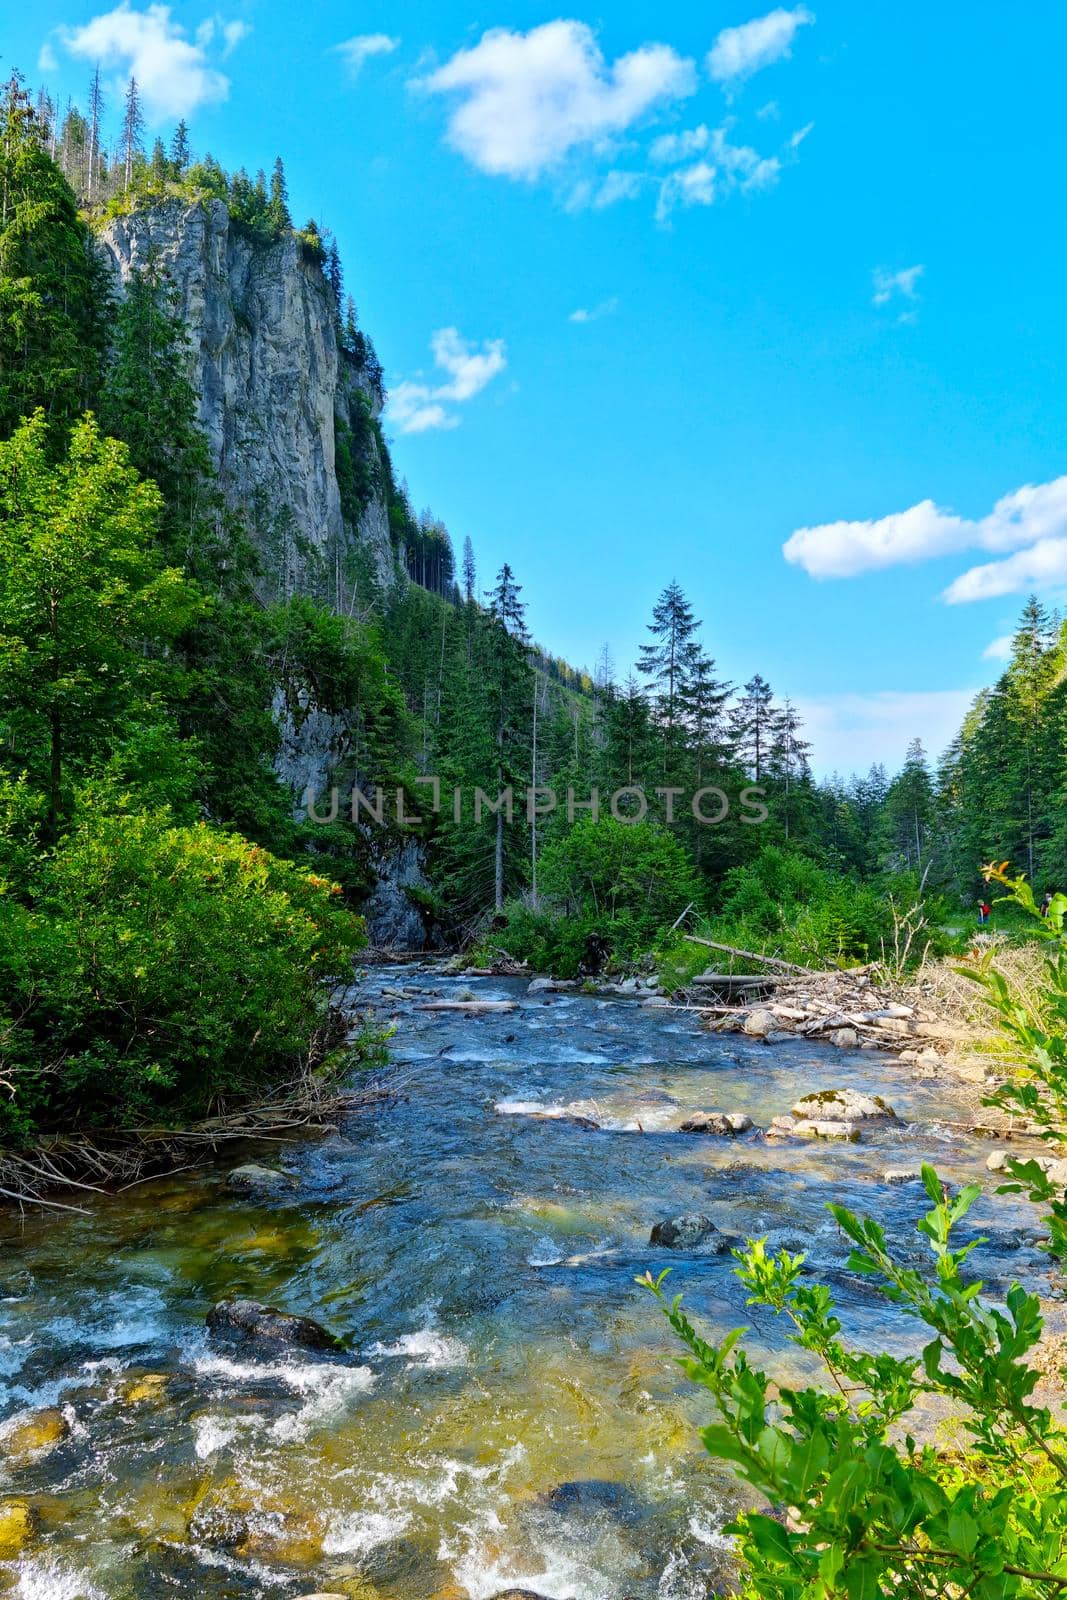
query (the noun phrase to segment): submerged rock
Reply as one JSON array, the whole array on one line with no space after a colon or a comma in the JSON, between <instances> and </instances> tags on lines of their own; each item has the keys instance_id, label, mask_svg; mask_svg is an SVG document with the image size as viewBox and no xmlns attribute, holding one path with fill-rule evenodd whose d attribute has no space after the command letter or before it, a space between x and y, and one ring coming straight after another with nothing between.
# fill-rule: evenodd
<instances>
[{"instance_id":1,"label":"submerged rock","mask_svg":"<svg viewBox=\"0 0 1067 1600\"><path fill-rule=\"evenodd\" d=\"M234 1168L227 1176L226 1185L231 1192L242 1194L269 1194L283 1192L297 1187L298 1179L290 1172L250 1163Z\"/></svg>"},{"instance_id":2,"label":"submerged rock","mask_svg":"<svg viewBox=\"0 0 1067 1600\"><path fill-rule=\"evenodd\" d=\"M860 1130L856 1123L849 1120L822 1118L807 1118L794 1121L793 1131L796 1136L809 1139L840 1140L857 1143L860 1139Z\"/></svg>"},{"instance_id":3,"label":"submerged rock","mask_svg":"<svg viewBox=\"0 0 1067 1600\"><path fill-rule=\"evenodd\" d=\"M41 1410L20 1412L6 1422L0 1430L0 1455L18 1463L42 1457L52 1452L70 1434L70 1426L62 1412L57 1408L46 1408Z\"/></svg>"},{"instance_id":4,"label":"submerged rock","mask_svg":"<svg viewBox=\"0 0 1067 1600\"><path fill-rule=\"evenodd\" d=\"M681 1124L679 1131L685 1133L697 1133L732 1136L749 1131L753 1126L752 1119L743 1113L716 1111L695 1113Z\"/></svg>"},{"instance_id":5,"label":"submerged rock","mask_svg":"<svg viewBox=\"0 0 1067 1600\"><path fill-rule=\"evenodd\" d=\"M717 1254L729 1253L735 1242L732 1237L722 1234L715 1223L704 1214L691 1213L664 1220L656 1224L651 1230L650 1244L667 1248L685 1250L708 1249Z\"/></svg>"},{"instance_id":6,"label":"submerged rock","mask_svg":"<svg viewBox=\"0 0 1067 1600\"><path fill-rule=\"evenodd\" d=\"M921 1181L922 1174L920 1169L916 1167L888 1168L883 1175L883 1183L893 1186L905 1184L916 1181Z\"/></svg>"},{"instance_id":7,"label":"submerged rock","mask_svg":"<svg viewBox=\"0 0 1067 1600\"><path fill-rule=\"evenodd\" d=\"M163 1400L170 1380L166 1374L150 1373L130 1380L123 1386L122 1399L126 1405L138 1405L148 1402L154 1402Z\"/></svg>"},{"instance_id":8,"label":"submerged rock","mask_svg":"<svg viewBox=\"0 0 1067 1600\"><path fill-rule=\"evenodd\" d=\"M279 1310L251 1300L238 1299L219 1301L207 1315L207 1326L213 1334L223 1333L254 1341L321 1351L336 1351L341 1348L340 1341L322 1325L312 1319Z\"/></svg>"},{"instance_id":9,"label":"submerged rock","mask_svg":"<svg viewBox=\"0 0 1067 1600\"><path fill-rule=\"evenodd\" d=\"M853 1027L843 1027L834 1031L830 1036L830 1042L837 1048L855 1050L859 1044L859 1035Z\"/></svg>"},{"instance_id":10,"label":"submerged rock","mask_svg":"<svg viewBox=\"0 0 1067 1600\"><path fill-rule=\"evenodd\" d=\"M24 1501L0 1501L0 1560L11 1560L19 1557L36 1532L37 1520L31 1507Z\"/></svg>"},{"instance_id":11,"label":"submerged rock","mask_svg":"<svg viewBox=\"0 0 1067 1600\"><path fill-rule=\"evenodd\" d=\"M742 1024L742 1031L751 1038L764 1039L778 1028L777 1019L771 1011L763 1007L749 1012Z\"/></svg>"},{"instance_id":12,"label":"submerged rock","mask_svg":"<svg viewBox=\"0 0 1067 1600\"><path fill-rule=\"evenodd\" d=\"M807 1094L792 1107L792 1117L799 1119L823 1119L852 1122L895 1119L896 1111L880 1096L867 1096L855 1090L846 1088L820 1091Z\"/></svg>"}]
</instances>

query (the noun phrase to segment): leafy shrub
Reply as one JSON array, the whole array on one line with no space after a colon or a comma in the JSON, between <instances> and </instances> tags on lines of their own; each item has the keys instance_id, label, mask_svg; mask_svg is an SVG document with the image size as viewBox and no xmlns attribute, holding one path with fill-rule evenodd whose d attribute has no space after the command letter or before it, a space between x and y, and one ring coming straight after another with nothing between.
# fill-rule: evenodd
<instances>
[{"instance_id":1,"label":"leafy shrub","mask_svg":"<svg viewBox=\"0 0 1067 1600\"><path fill-rule=\"evenodd\" d=\"M549 970L562 977L576 974L588 936L595 934L605 941L614 962L629 962L648 952L689 904L701 902L702 893L685 848L666 830L650 822L629 824L587 817L548 843L539 860L539 879L548 907L539 911L520 905L509 906L507 927L493 940L540 970Z\"/></svg>"},{"instance_id":2,"label":"leafy shrub","mask_svg":"<svg viewBox=\"0 0 1067 1600\"><path fill-rule=\"evenodd\" d=\"M0 894L0 1005L10 1021L0 1043L0 1074L8 1093L0 1099L0 1133L9 1137L63 1121L116 1124L151 1116L202 1116L215 1101L277 1083L326 1042L327 980L346 977L363 925L340 905L336 886L210 825L177 826L166 811L153 814L87 814L40 865L30 906Z\"/></svg>"},{"instance_id":3,"label":"leafy shrub","mask_svg":"<svg viewBox=\"0 0 1067 1600\"><path fill-rule=\"evenodd\" d=\"M828 1208L853 1245L849 1269L867 1276L929 1335L921 1354L899 1358L846 1344L829 1289L804 1277L804 1255L769 1254L762 1239L735 1253L750 1303L791 1319L793 1342L822 1360L826 1388L779 1386L750 1362L737 1330L716 1346L704 1341L682 1312L680 1296L668 1303L659 1280L645 1279L686 1350L679 1364L715 1400L717 1417L701 1434L709 1453L732 1466L777 1514L745 1512L731 1526L745 1570L741 1593L750 1600L924 1600L952 1596L974 1600L1053 1596L1067 1590L1067 1429L1033 1395L1044 1369L1036 1350L1043 1331L1040 1301L1015 1283L999 1305L986 1302L965 1269L980 1240L956 1246L952 1236L981 1191L973 1185L952 1196L926 1166L922 1178L933 1207L918 1225L932 1254L932 1272L899 1263L880 1225L833 1204ZM1025 1071L989 1100L1036 1121L1055 1154L1067 1143L1067 896L1057 895L1045 921L1047 1002L1039 1011L1015 994L987 958L972 965L970 975L983 987L1004 1031L1027 1056ZM1067 1209L1062 1190L1035 1162L1011 1161L1005 1191L1023 1190L1050 1209L1048 1251L1062 1263L1067 1257ZM948 1453L913 1437L917 1407L933 1394L949 1403L967 1447ZM1028 884L1008 877L1005 864L986 870L1033 919L1038 916Z\"/></svg>"}]
</instances>

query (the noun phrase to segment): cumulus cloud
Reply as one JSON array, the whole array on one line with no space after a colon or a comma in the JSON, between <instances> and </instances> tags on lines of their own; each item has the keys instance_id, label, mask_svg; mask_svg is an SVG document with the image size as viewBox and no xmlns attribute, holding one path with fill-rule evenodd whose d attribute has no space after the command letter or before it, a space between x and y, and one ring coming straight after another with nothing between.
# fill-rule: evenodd
<instances>
[{"instance_id":1,"label":"cumulus cloud","mask_svg":"<svg viewBox=\"0 0 1067 1600\"><path fill-rule=\"evenodd\" d=\"M208 61L207 49L218 37L222 42L222 55L227 55L248 31L245 23L228 23L213 17L191 41L181 25L171 20L171 7L155 3L140 11L124 2L78 27L64 27L56 30L56 38L71 55L136 77L148 118L154 122L192 114L199 106L226 99L230 80Z\"/></svg>"},{"instance_id":2,"label":"cumulus cloud","mask_svg":"<svg viewBox=\"0 0 1067 1600\"><path fill-rule=\"evenodd\" d=\"M461 51L418 83L425 90L455 97L448 124L448 141L474 165L486 173L524 180L536 179L577 148L595 146L623 133L659 105L692 94L696 87L695 65L666 44L648 43L608 64L590 27L582 22L559 19L520 33L500 27L485 33L477 45Z\"/></svg>"},{"instance_id":3,"label":"cumulus cloud","mask_svg":"<svg viewBox=\"0 0 1067 1600\"><path fill-rule=\"evenodd\" d=\"M947 588L943 596L950 604L987 598L1067 580L1067 475L1044 484L1027 485L1002 497L985 518L965 519L927 499L903 511L872 520L841 521L796 529L782 548L786 559L817 578L842 578L973 549L995 553L1012 552L1007 558L970 568Z\"/></svg>"},{"instance_id":4,"label":"cumulus cloud","mask_svg":"<svg viewBox=\"0 0 1067 1600\"><path fill-rule=\"evenodd\" d=\"M713 79L730 87L739 84L760 70L790 55L795 35L800 27L814 23L815 17L805 6L801 5L791 10L779 7L765 15L738 26L727 28L719 33L707 57L707 68Z\"/></svg>"},{"instance_id":5,"label":"cumulus cloud","mask_svg":"<svg viewBox=\"0 0 1067 1600\"><path fill-rule=\"evenodd\" d=\"M872 275L873 292L872 303L877 306L885 306L896 300L915 301L917 297L917 289L918 281L925 271L924 264L917 264L894 272L881 268L876 268Z\"/></svg>"},{"instance_id":6,"label":"cumulus cloud","mask_svg":"<svg viewBox=\"0 0 1067 1600\"><path fill-rule=\"evenodd\" d=\"M495 377L506 369L506 346L502 339L485 340L480 347L463 338L455 327L447 327L434 332L431 342L435 363L448 380L433 384L422 381L405 380L389 390L388 417L404 434L457 427L461 420L451 406L469 401L482 391Z\"/></svg>"},{"instance_id":7,"label":"cumulus cloud","mask_svg":"<svg viewBox=\"0 0 1067 1600\"><path fill-rule=\"evenodd\" d=\"M656 215L658 220L664 221L676 207L709 206L714 203L716 196L716 168L705 160L700 160L673 173L661 183Z\"/></svg>"},{"instance_id":8,"label":"cumulus cloud","mask_svg":"<svg viewBox=\"0 0 1067 1600\"><path fill-rule=\"evenodd\" d=\"M358 76L367 60L375 56L393 53L398 47L401 40L381 32L354 36L332 48L342 56L352 78Z\"/></svg>"},{"instance_id":9,"label":"cumulus cloud","mask_svg":"<svg viewBox=\"0 0 1067 1600\"><path fill-rule=\"evenodd\" d=\"M1010 633L993 639L982 652L982 660L1006 661L1011 658L1013 643L1013 637Z\"/></svg>"},{"instance_id":10,"label":"cumulus cloud","mask_svg":"<svg viewBox=\"0 0 1067 1600\"><path fill-rule=\"evenodd\" d=\"M874 762L884 762L891 770L902 764L910 741L919 736L930 754L937 757L953 739L976 691L950 689L926 691L885 690L866 693L845 693L798 699L796 706L813 747L813 763L818 773L864 771Z\"/></svg>"}]
</instances>

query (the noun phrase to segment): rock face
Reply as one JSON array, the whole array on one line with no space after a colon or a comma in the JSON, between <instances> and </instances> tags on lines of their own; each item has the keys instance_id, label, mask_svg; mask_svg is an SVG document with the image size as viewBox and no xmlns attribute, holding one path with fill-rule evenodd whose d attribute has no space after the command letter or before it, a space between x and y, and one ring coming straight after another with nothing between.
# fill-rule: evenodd
<instances>
[{"instance_id":1,"label":"rock face","mask_svg":"<svg viewBox=\"0 0 1067 1600\"><path fill-rule=\"evenodd\" d=\"M228 1334L242 1339L276 1346L281 1345L319 1351L335 1351L339 1349L339 1341L323 1327L312 1319L281 1311L251 1300L224 1300L214 1306L207 1316L207 1326L212 1333Z\"/></svg>"},{"instance_id":2,"label":"rock face","mask_svg":"<svg viewBox=\"0 0 1067 1600\"><path fill-rule=\"evenodd\" d=\"M345 423L360 391L374 409L381 399L337 345L329 290L321 272L295 237L262 243L233 221L221 200L190 203L177 199L113 220L102 241L118 288L154 253L175 285L192 343L192 377L200 398L200 414L225 494L249 516L276 593L317 592L323 585L323 567L334 573L338 558L358 547L369 553L380 580L391 579L393 568L386 509L379 496L372 496L355 527L345 527L337 472L336 422Z\"/></svg>"},{"instance_id":3,"label":"rock face","mask_svg":"<svg viewBox=\"0 0 1067 1600\"><path fill-rule=\"evenodd\" d=\"M133 273L155 259L173 284L190 340L190 378L199 396L199 411L223 494L242 515L261 558L263 599L308 595L344 614L358 613L378 590L406 580L392 548L382 460L373 423L383 404L378 381L337 342L332 294L320 267L295 236L265 242L233 220L222 200L186 201L175 198L112 220L100 242L118 297ZM306 816L305 799L310 789L318 816L328 817L332 774L351 748L346 720L307 702L300 691L279 686L273 709L281 736L277 775L293 792L295 816ZM404 888L427 887L415 845L383 855L368 918L371 941L394 947L425 947L425 926Z\"/></svg>"}]
</instances>

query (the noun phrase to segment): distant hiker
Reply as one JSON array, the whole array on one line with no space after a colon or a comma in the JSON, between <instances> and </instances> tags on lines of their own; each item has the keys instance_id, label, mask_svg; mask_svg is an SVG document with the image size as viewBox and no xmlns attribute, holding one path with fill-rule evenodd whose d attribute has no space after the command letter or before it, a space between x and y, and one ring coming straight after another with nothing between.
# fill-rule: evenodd
<instances>
[{"instance_id":1,"label":"distant hiker","mask_svg":"<svg viewBox=\"0 0 1067 1600\"><path fill-rule=\"evenodd\" d=\"M991 913L991 906L987 903L983 901L979 901L978 914L978 921L980 926L984 926L988 923Z\"/></svg>"},{"instance_id":2,"label":"distant hiker","mask_svg":"<svg viewBox=\"0 0 1067 1600\"><path fill-rule=\"evenodd\" d=\"M1040 913L1043 918L1048 916L1053 898L1052 891L1047 891L1041 903Z\"/></svg>"}]
</instances>

